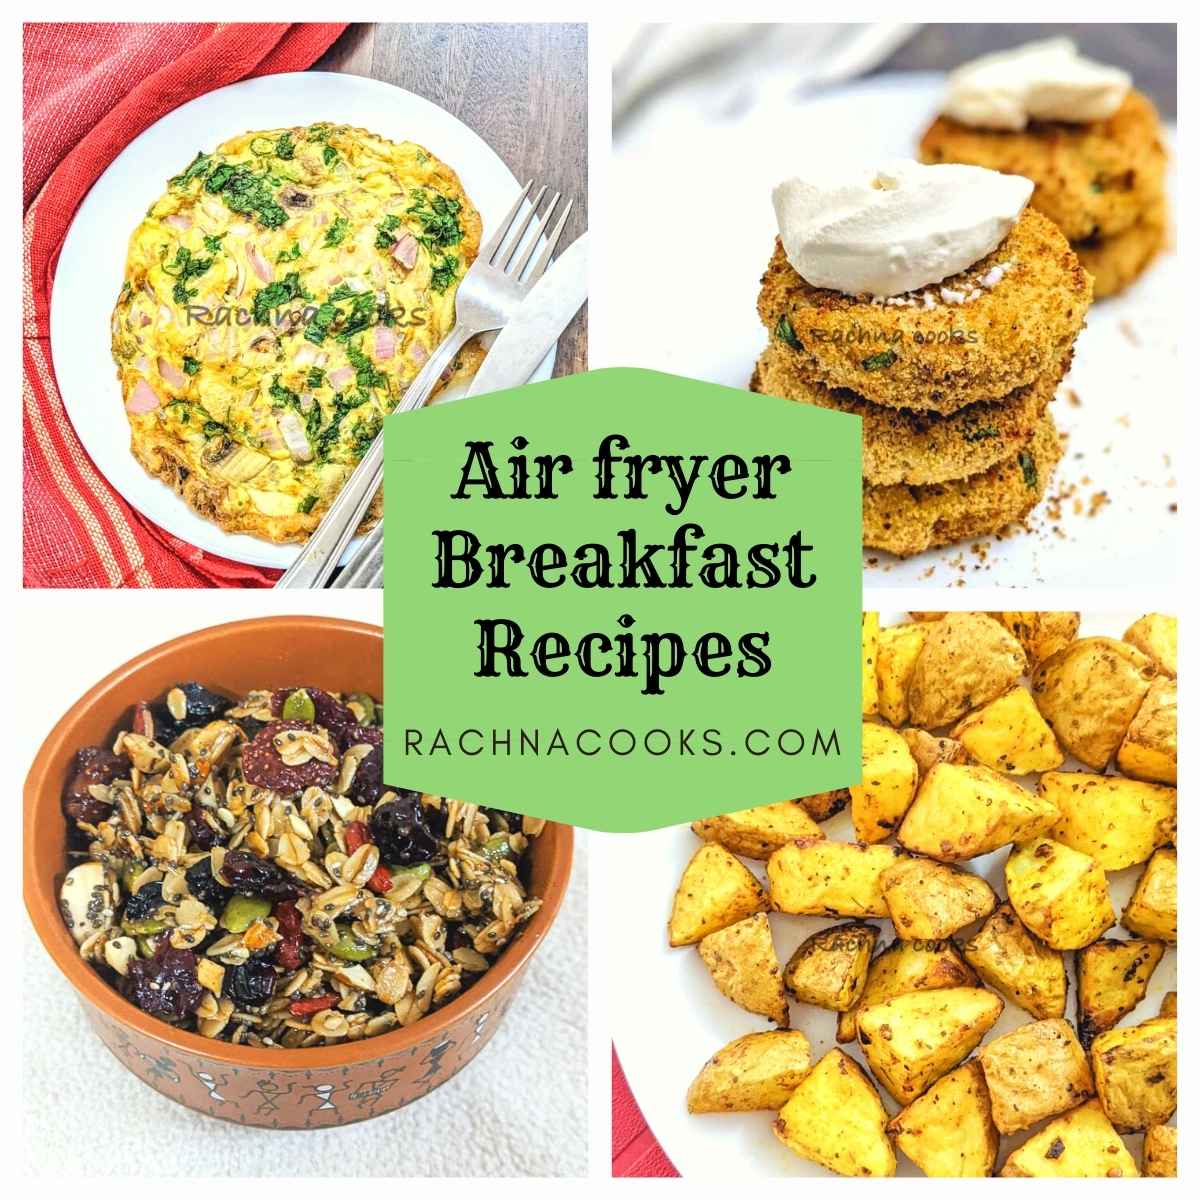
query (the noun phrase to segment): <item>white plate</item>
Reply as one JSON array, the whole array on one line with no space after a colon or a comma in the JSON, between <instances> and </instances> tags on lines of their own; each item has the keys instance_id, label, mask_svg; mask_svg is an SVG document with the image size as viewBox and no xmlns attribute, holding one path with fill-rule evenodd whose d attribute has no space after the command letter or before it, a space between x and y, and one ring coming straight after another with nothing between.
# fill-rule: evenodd
<instances>
[{"instance_id":1,"label":"white plate","mask_svg":"<svg viewBox=\"0 0 1200 1200\"><path fill-rule=\"evenodd\" d=\"M602 844L612 884L608 918L610 931L611 1013L614 1043L630 1086L652 1132L683 1177L694 1179L806 1176L831 1177L822 1168L791 1153L773 1134L771 1112L688 1115L685 1104L686 1089L710 1055L737 1036L774 1027L767 1021L746 1012L717 992L695 948L668 948L666 926L676 885L700 842L685 825L647 834L605 836ZM769 918L779 959L783 964L806 937L840 919L774 915ZM792 1027L803 1031L811 1041L814 1062L835 1045L833 1013L792 1002ZM1121 1024L1130 1025L1157 1015L1163 994L1176 986L1176 951L1170 947L1152 977L1146 998ZM960 865L981 874L1003 895L1003 868L1007 849ZM1109 614L1084 620L1081 633L1118 636L1138 615ZM1130 895L1142 867L1109 874L1111 900L1119 913ZM983 1044L1034 1019L1009 1003ZM846 811L821 826L831 840L852 841L855 836ZM1008 1154L1037 1127L1001 1140L1000 1165ZM1067 1016L1073 1022L1076 993L1073 965L1068 954L1070 985ZM897 1155L899 1176L920 1176L919 1170L902 1154ZM874 921L881 929L880 948L895 937L890 921ZM1124 1139L1139 1162L1141 1134ZM885 1092L880 1095L890 1114L900 1109ZM763 864L745 860L758 877L765 878ZM841 1047L863 1064L856 1044ZM903 614L884 614L886 625L903 620ZM958 941L974 932L978 923L955 935ZM1079 769L1073 759L1063 769Z\"/></svg>"},{"instance_id":2,"label":"white plate","mask_svg":"<svg viewBox=\"0 0 1200 1200\"><path fill-rule=\"evenodd\" d=\"M127 146L91 189L75 217L60 256L51 306L51 342L57 379L67 412L88 454L105 477L129 504L167 531L201 549L242 563L286 569L299 553L299 546L276 544L244 534L229 534L197 515L165 485L147 474L129 452L129 434L110 348L110 317L123 277L128 238L166 184L199 150L207 151L248 129L304 125L323 120L366 128L394 141L418 141L459 174L466 192L483 216L485 240L511 206L520 186L510 170L486 142L456 118L420 96L376 80L340 73L302 72L251 79L205 94L166 115ZM551 350L532 379L549 379L555 359Z\"/></svg>"},{"instance_id":3,"label":"white plate","mask_svg":"<svg viewBox=\"0 0 1200 1200\"><path fill-rule=\"evenodd\" d=\"M762 106L733 121L703 111L698 102L664 102L615 146L612 233L617 245L643 241L648 211L669 214L671 252L654 289L621 288L622 264L613 266L610 363L653 368L744 389L767 337L755 310L760 281L777 230L770 200L772 186L816 158L855 155L870 161L911 155L942 94L943 76L912 73L874 77L789 105ZM1179 532L1174 483L1183 428L1176 330L1181 292L1178 257L1166 252L1125 294L1096 304L1077 343L1073 369L1061 388L1052 413L1070 441L1053 483L1052 495L1074 487L1055 519L1044 502L1028 521L1033 533L988 539L986 560L965 543L902 560L875 551L867 555L866 586L1029 585L1121 586L1133 578L1148 586L1174 583Z\"/></svg>"}]
</instances>

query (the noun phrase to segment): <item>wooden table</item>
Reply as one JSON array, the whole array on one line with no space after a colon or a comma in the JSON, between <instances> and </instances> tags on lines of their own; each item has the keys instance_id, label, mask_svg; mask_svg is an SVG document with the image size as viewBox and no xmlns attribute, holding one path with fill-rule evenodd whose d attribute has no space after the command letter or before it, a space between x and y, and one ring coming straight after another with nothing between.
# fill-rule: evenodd
<instances>
[{"instance_id":1,"label":"wooden table","mask_svg":"<svg viewBox=\"0 0 1200 1200\"><path fill-rule=\"evenodd\" d=\"M317 70L338 71L374 78L407 89L442 107L480 135L522 181L531 178L576 199L561 245L566 245L587 227L587 31L583 24L455 24L353 24L314 66ZM587 312L586 307L561 336L554 376L578 373L587 368Z\"/></svg>"}]
</instances>

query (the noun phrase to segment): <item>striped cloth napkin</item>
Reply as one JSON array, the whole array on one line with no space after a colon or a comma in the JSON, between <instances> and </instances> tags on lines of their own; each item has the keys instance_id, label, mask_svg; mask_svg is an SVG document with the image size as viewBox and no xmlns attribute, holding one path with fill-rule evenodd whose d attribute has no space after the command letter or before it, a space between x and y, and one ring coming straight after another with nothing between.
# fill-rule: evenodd
<instances>
[{"instance_id":1,"label":"striped cloth napkin","mask_svg":"<svg viewBox=\"0 0 1200 1200\"><path fill-rule=\"evenodd\" d=\"M77 207L96 179L133 138L167 113L196 96L248 77L302 70L312 65L346 28L344 24L29 23L24 26L24 206L22 302L23 338L23 437L24 582L26 587L152 587L271 586L279 573L238 564L204 552L172 536L133 510L106 482L84 451L67 417L54 375L49 344L49 310L58 256Z\"/></svg>"}]
</instances>

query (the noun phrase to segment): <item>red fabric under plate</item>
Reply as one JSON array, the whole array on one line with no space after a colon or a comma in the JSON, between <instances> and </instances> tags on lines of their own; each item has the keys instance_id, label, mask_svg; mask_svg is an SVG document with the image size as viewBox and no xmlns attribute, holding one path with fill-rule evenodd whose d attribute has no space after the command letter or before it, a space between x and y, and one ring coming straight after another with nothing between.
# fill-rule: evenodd
<instances>
[{"instance_id":1,"label":"red fabric under plate","mask_svg":"<svg viewBox=\"0 0 1200 1200\"><path fill-rule=\"evenodd\" d=\"M666 1178L680 1175L665 1154L647 1125L639 1107L630 1090L614 1048L612 1058L612 1177Z\"/></svg>"}]
</instances>

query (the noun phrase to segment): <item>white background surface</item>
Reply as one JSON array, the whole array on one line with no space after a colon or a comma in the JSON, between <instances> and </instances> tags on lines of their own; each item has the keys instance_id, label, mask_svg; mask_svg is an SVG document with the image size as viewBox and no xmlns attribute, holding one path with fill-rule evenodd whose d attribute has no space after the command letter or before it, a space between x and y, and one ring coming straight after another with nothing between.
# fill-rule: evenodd
<instances>
[{"instance_id":1,"label":"white background surface","mask_svg":"<svg viewBox=\"0 0 1200 1200\"><path fill-rule=\"evenodd\" d=\"M466 192L483 217L483 240L489 238L518 195L519 183L497 154L472 130L429 101L387 83L347 74L309 71L251 79L213 91L175 109L137 137L109 166L82 203L62 249L52 299L51 325L54 365L64 404L83 445L104 476L131 505L170 532L200 548L240 562L272 567L288 567L299 551L296 545L279 545L245 534L230 534L197 515L167 485L147 474L129 452L129 432L111 353L110 316L122 283L128 238L171 177L184 168L198 150L208 151L249 128L267 129L329 121L363 127L392 140L419 142L459 174ZM534 373L533 381L550 378L553 351Z\"/></svg>"},{"instance_id":2,"label":"white background surface","mask_svg":"<svg viewBox=\"0 0 1200 1200\"><path fill-rule=\"evenodd\" d=\"M622 286L631 264L618 269L602 330L605 362L656 369L746 389L755 360L768 341L755 309L760 278L768 263L776 230L770 190L816 158L853 156L870 162L910 156L936 109L942 86L940 75L912 73L876 76L793 103L771 98L730 116L726 89L719 108L705 93L682 89L657 101L613 147L611 235L619 246L641 245L649 214L671 226L651 288ZM990 539L986 562L971 552L969 542L902 560L871 550L863 582L869 587L1022 586L1039 583L1080 587L1159 586L1175 584L1179 517L1167 507L1176 500L1182 389L1176 342L1182 266L1169 252L1123 295L1094 305L1076 345L1075 363L1051 412L1069 440L1049 493L1054 496L1075 485L1059 519L1051 519L1044 502L1028 521L1032 533ZM1086 516L1092 497L1103 491L1111 501L1093 517ZM756 76L746 85L784 94ZM1079 397L1078 408L1065 399L1069 388ZM1075 497L1082 499L1083 515L1073 511Z\"/></svg>"},{"instance_id":3,"label":"white background surface","mask_svg":"<svg viewBox=\"0 0 1200 1200\"><path fill-rule=\"evenodd\" d=\"M700 842L685 825L648 834L603 838L602 859L619 866L623 886L615 890L610 921L610 960L622 962L622 979L638 979L638 986L612 988L613 1039L628 1081L649 1126L682 1177L693 1179L736 1178L742 1181L787 1176L832 1177L826 1170L790 1152L773 1134L771 1112L688 1115L685 1103L686 1089L709 1057L725 1044L744 1034L774 1027L737 1006L717 991L695 947L669 948L665 927L678 881ZM779 962L784 964L804 938L843 919L772 914L770 920ZM792 1001L792 1026L809 1036L814 1063L834 1045L835 1013ZM1176 987L1175 949L1169 947L1151 979L1145 1000L1121 1022L1124 1027L1156 1015L1163 993ZM1108 613L1084 619L1080 635L1120 636L1139 614ZM1006 849L958 865L985 876L1002 899ZM1142 869L1138 866L1108 875L1113 905L1119 915ZM982 1044L1035 1019L1025 1011L1009 1003ZM831 840L855 840L848 809L820 826ZM1067 1019L1074 1023L1077 996L1072 956L1068 954ZM1041 1126L1001 1139L1000 1166L1007 1154ZM889 921L873 920L881 931L877 950L894 940L894 928ZM919 1170L899 1152L897 1175L921 1177ZM743 859L759 879L765 879L765 864ZM1125 1139L1140 1164L1140 1134ZM977 921L954 936L960 944L983 923ZM881 1088L880 1096L891 1115L900 1108ZM866 1066L857 1044L840 1047ZM882 617L883 625L899 623L905 614L891 613ZM1125 932L1116 926L1103 936L1120 937ZM1061 769L1080 769L1073 758ZM1020 781L1036 787L1036 776Z\"/></svg>"},{"instance_id":4,"label":"white background surface","mask_svg":"<svg viewBox=\"0 0 1200 1200\"><path fill-rule=\"evenodd\" d=\"M446 1084L407 1109L343 1128L294 1132L245 1128L203 1116L166 1099L120 1066L88 1027L72 991L23 919L22 1000L23 1169L38 1176L103 1175L194 1176L578 1176L587 1172L587 834L577 835L574 874L562 910L533 960L501 1027L479 1057ZM382 613L381 592L292 592L285 608L271 592L229 592L214 607L211 593L138 595L127 593L41 593L26 614L15 670L27 682L18 719L17 742L26 748L17 775L22 778L38 745L68 706L97 680L138 652L205 625L284 611L327 614L379 623ZM88 627L105 631L103 637L75 636L48 671L46 645L62 645L64 629L83 626L86 604Z\"/></svg>"}]
</instances>

